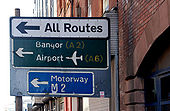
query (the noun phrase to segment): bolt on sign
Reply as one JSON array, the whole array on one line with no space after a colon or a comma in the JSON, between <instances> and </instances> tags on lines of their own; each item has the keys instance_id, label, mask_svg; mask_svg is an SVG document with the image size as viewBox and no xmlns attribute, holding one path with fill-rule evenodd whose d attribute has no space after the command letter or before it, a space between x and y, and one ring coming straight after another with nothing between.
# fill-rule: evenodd
<instances>
[{"instance_id":1,"label":"bolt on sign","mask_svg":"<svg viewBox=\"0 0 170 111\"><path fill-rule=\"evenodd\" d=\"M106 97L110 97L111 94L110 89L110 65L109 32L109 20L106 18L66 18L44 17L10 17L10 56L11 62L10 66L11 68L10 73L11 83L10 89L11 95L16 96L20 96L24 95L27 96L31 95L50 96L61 96L92 97L100 97L100 92L104 91Z\"/></svg>"}]
</instances>

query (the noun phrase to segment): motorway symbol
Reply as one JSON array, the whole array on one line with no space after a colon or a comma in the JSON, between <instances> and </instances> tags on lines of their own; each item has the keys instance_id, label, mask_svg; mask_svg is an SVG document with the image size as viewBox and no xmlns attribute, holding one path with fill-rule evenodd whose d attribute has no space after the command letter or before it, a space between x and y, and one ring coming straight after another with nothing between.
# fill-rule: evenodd
<instances>
[{"instance_id":1,"label":"motorway symbol","mask_svg":"<svg viewBox=\"0 0 170 111\"><path fill-rule=\"evenodd\" d=\"M17 49L16 54L20 57L24 57L24 54L33 54L33 52L24 52L23 49L25 48L18 48L18 51Z\"/></svg>"},{"instance_id":2,"label":"motorway symbol","mask_svg":"<svg viewBox=\"0 0 170 111\"><path fill-rule=\"evenodd\" d=\"M27 26L25 25L29 22L21 22L16 28L23 34L29 34L25 31L28 30L40 30L40 26Z\"/></svg>"},{"instance_id":3,"label":"motorway symbol","mask_svg":"<svg viewBox=\"0 0 170 111\"><path fill-rule=\"evenodd\" d=\"M76 57L77 51L75 51L72 56L73 57L66 57L66 59L71 59L77 67L77 59L81 59L79 60L83 61L83 56L81 55L80 57Z\"/></svg>"},{"instance_id":4,"label":"motorway symbol","mask_svg":"<svg viewBox=\"0 0 170 111\"><path fill-rule=\"evenodd\" d=\"M65 95L86 95L92 96L94 93L94 74L91 72L66 72L68 71L60 72L54 72L42 71L44 72L38 71L29 71L27 75L27 90L29 95L60 95L58 96Z\"/></svg>"}]
</instances>

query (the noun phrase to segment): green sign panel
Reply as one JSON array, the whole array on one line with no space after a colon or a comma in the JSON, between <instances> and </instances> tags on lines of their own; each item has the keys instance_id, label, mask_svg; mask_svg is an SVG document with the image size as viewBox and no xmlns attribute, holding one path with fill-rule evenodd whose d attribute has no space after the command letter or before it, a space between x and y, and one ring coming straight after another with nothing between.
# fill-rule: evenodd
<instances>
[{"instance_id":1,"label":"green sign panel","mask_svg":"<svg viewBox=\"0 0 170 111\"><path fill-rule=\"evenodd\" d=\"M108 61L108 40L106 39L53 39L29 38L17 38L12 40L13 44L13 67L26 68L61 68L68 68L72 69L77 68L90 68L94 69L98 68L103 69L107 69L109 64Z\"/></svg>"}]
</instances>

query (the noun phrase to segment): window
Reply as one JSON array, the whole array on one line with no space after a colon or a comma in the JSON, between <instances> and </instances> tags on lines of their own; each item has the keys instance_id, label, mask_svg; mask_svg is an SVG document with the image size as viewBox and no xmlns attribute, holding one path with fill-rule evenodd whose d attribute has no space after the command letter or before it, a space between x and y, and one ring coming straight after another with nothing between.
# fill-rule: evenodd
<instances>
[{"instance_id":1,"label":"window","mask_svg":"<svg viewBox=\"0 0 170 111\"><path fill-rule=\"evenodd\" d=\"M161 87L161 111L170 111L170 85L169 87L170 83L170 75L165 77L164 77L160 79L161 85L160 83Z\"/></svg>"},{"instance_id":2,"label":"window","mask_svg":"<svg viewBox=\"0 0 170 111\"><path fill-rule=\"evenodd\" d=\"M52 107L51 111L57 111L55 110L56 108L55 99L54 97L51 101L51 109Z\"/></svg>"},{"instance_id":3,"label":"window","mask_svg":"<svg viewBox=\"0 0 170 111\"><path fill-rule=\"evenodd\" d=\"M166 101L170 100L170 86L168 87L166 86L170 85L170 81L169 83L170 79L170 76L166 77L161 78L161 101Z\"/></svg>"},{"instance_id":4,"label":"window","mask_svg":"<svg viewBox=\"0 0 170 111\"><path fill-rule=\"evenodd\" d=\"M59 100L60 104L60 111L64 111L64 98L62 96Z\"/></svg>"},{"instance_id":5,"label":"window","mask_svg":"<svg viewBox=\"0 0 170 111\"><path fill-rule=\"evenodd\" d=\"M146 111L170 111L170 85L169 87L170 83L170 73L166 73L162 74L163 73L157 73L159 74L155 74L151 77L147 78L145 78L145 97L146 107Z\"/></svg>"},{"instance_id":6,"label":"window","mask_svg":"<svg viewBox=\"0 0 170 111\"><path fill-rule=\"evenodd\" d=\"M54 0L50 0L50 14L51 12L50 17L54 17Z\"/></svg>"},{"instance_id":7,"label":"window","mask_svg":"<svg viewBox=\"0 0 170 111\"><path fill-rule=\"evenodd\" d=\"M36 4L36 0L34 0L34 4L33 15L36 16L36 6L37 8Z\"/></svg>"},{"instance_id":8,"label":"window","mask_svg":"<svg viewBox=\"0 0 170 111\"><path fill-rule=\"evenodd\" d=\"M57 0L54 0L54 17L57 17Z\"/></svg>"},{"instance_id":9,"label":"window","mask_svg":"<svg viewBox=\"0 0 170 111\"><path fill-rule=\"evenodd\" d=\"M41 1L43 2L42 6L43 8L42 12L43 10L42 14L42 17L46 17L46 0Z\"/></svg>"},{"instance_id":10,"label":"window","mask_svg":"<svg viewBox=\"0 0 170 111\"><path fill-rule=\"evenodd\" d=\"M151 78L147 78L149 79L145 79L145 101L148 103L152 103L157 101L156 91L155 84L155 79Z\"/></svg>"},{"instance_id":11,"label":"window","mask_svg":"<svg viewBox=\"0 0 170 111\"><path fill-rule=\"evenodd\" d=\"M109 10L109 0L103 0L103 13L108 10Z\"/></svg>"},{"instance_id":12,"label":"window","mask_svg":"<svg viewBox=\"0 0 170 111\"><path fill-rule=\"evenodd\" d=\"M50 17L51 16L50 13L51 15L50 11L51 13L50 9L51 11L50 0L46 0L46 17Z\"/></svg>"},{"instance_id":13,"label":"window","mask_svg":"<svg viewBox=\"0 0 170 111\"><path fill-rule=\"evenodd\" d=\"M88 0L88 17L91 17L92 16L91 12L92 14L91 9L91 0Z\"/></svg>"},{"instance_id":14,"label":"window","mask_svg":"<svg viewBox=\"0 0 170 111\"><path fill-rule=\"evenodd\" d=\"M39 17L42 17L43 15L43 1L41 0L39 0Z\"/></svg>"},{"instance_id":15,"label":"window","mask_svg":"<svg viewBox=\"0 0 170 111\"><path fill-rule=\"evenodd\" d=\"M39 0L37 0L37 8L36 6L37 10L36 8L37 13L37 17L39 17Z\"/></svg>"},{"instance_id":16,"label":"window","mask_svg":"<svg viewBox=\"0 0 170 111\"><path fill-rule=\"evenodd\" d=\"M46 12L45 10L46 14L45 14L47 18L48 16L48 0L45 0L45 6Z\"/></svg>"}]
</instances>

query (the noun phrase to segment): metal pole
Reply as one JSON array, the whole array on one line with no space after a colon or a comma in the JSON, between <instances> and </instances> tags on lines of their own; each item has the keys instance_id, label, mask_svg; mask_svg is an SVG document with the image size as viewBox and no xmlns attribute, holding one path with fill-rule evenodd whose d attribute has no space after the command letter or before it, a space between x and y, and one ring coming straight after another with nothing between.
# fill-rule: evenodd
<instances>
[{"instance_id":1,"label":"metal pole","mask_svg":"<svg viewBox=\"0 0 170 111\"><path fill-rule=\"evenodd\" d=\"M15 102L16 107L16 111L22 111L22 96L17 96L15 97L15 101L16 103Z\"/></svg>"},{"instance_id":2,"label":"metal pole","mask_svg":"<svg viewBox=\"0 0 170 111\"><path fill-rule=\"evenodd\" d=\"M16 101L15 105L16 107L16 111L22 111L22 96L16 96L15 99L15 103ZM15 8L15 15L16 17L20 17L20 9L19 8Z\"/></svg>"},{"instance_id":3,"label":"metal pole","mask_svg":"<svg viewBox=\"0 0 170 111\"><path fill-rule=\"evenodd\" d=\"M115 58L116 72L116 82L115 80L116 86L116 100L115 98L116 102L115 100L116 104L116 111L120 111L120 104L119 106L120 102L119 104L120 99L119 94L119 57L118 53L116 53Z\"/></svg>"},{"instance_id":4,"label":"metal pole","mask_svg":"<svg viewBox=\"0 0 170 111\"><path fill-rule=\"evenodd\" d=\"M16 17L20 17L20 9L19 8L15 8L15 15Z\"/></svg>"},{"instance_id":5,"label":"metal pole","mask_svg":"<svg viewBox=\"0 0 170 111\"><path fill-rule=\"evenodd\" d=\"M50 111L54 110L52 108L52 100L49 100L49 111Z\"/></svg>"},{"instance_id":6,"label":"metal pole","mask_svg":"<svg viewBox=\"0 0 170 111\"><path fill-rule=\"evenodd\" d=\"M82 97L78 97L78 111L83 111L83 98Z\"/></svg>"}]
</instances>

